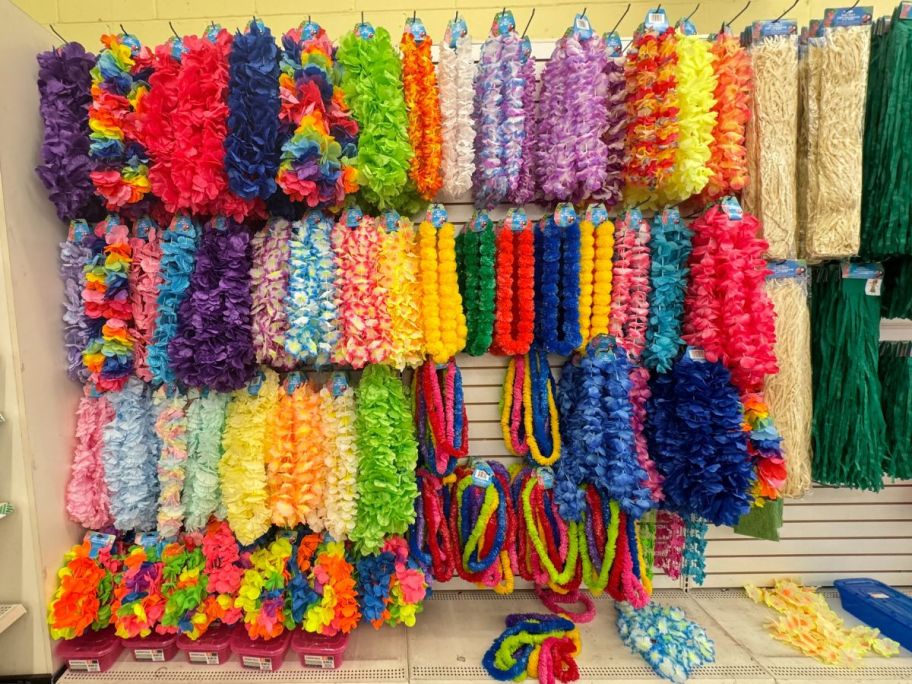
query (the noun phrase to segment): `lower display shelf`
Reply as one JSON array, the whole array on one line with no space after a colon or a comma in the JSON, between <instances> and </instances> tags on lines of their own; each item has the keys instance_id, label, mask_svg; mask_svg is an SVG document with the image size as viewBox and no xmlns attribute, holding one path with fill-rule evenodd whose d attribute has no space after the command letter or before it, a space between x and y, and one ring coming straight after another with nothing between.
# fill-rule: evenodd
<instances>
[{"instance_id":1,"label":"lower display shelf","mask_svg":"<svg viewBox=\"0 0 912 684\"><path fill-rule=\"evenodd\" d=\"M416 684L441 684L448 682L487 684L492 681L480 665L483 653L504 627L504 617L510 613L541 612L543 608L531 591L518 591L508 597L479 591L438 591L426 602L416 627L375 630L364 624L352 634L343 664L337 671L301 667L294 653L289 653L281 670L267 673L243 668L236 657L217 668L191 664L181 656L168 663L135 663L126 652L107 673L66 672L59 682L107 682L197 684L204 682L318 682L356 684L375 682L412 682ZM764 627L773 615L763 607L753 604L741 590L683 592L679 590L657 590L653 599L663 604L681 606L689 617L704 627L716 643L717 661L695 672L690 682L722 682L810 684L814 682L888 682L912 682L912 653L905 651L893 659L871 657L858 669L827 667L799 655L771 638ZM631 684L652 684L662 680L620 641L615 624L616 614L612 600L603 597L596 600L597 614L593 621L580 627L583 649L577 660L582 682L627 682ZM838 598L826 592L827 600L852 626L858 622L840 610Z\"/></svg>"}]
</instances>

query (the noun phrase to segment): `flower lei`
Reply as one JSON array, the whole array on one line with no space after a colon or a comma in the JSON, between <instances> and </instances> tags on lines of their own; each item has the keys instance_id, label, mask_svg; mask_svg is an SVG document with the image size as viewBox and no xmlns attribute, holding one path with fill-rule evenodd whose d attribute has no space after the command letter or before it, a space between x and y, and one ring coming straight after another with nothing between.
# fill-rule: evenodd
<instances>
[{"instance_id":1,"label":"flower lei","mask_svg":"<svg viewBox=\"0 0 912 684\"><path fill-rule=\"evenodd\" d=\"M222 502L226 510L226 518L241 544L248 545L264 534L270 525L264 458L264 443L267 417L276 410L279 388L278 377L273 371L266 369L262 380L258 378L247 388L243 388L234 392L226 410L224 428L222 434L222 455L219 465Z\"/></svg>"},{"instance_id":2,"label":"flower lei","mask_svg":"<svg viewBox=\"0 0 912 684\"><path fill-rule=\"evenodd\" d=\"M441 478L451 474L455 468L458 459L468 456L468 422L461 375L455 360L451 359L445 365L445 387L442 392L437 365L429 361L416 370L413 376L413 408L419 451L428 470L436 476Z\"/></svg>"},{"instance_id":3,"label":"flower lei","mask_svg":"<svg viewBox=\"0 0 912 684\"><path fill-rule=\"evenodd\" d=\"M86 286L85 266L91 258L91 249L85 242L89 235L89 229L85 221L80 220L71 222L68 238L60 243L60 251L58 272L63 285L64 309L63 317L64 339L67 363L67 374L73 380L84 385L89 379L88 369L83 365L82 354L88 345L91 334L90 321L83 308L82 293Z\"/></svg>"},{"instance_id":4,"label":"flower lei","mask_svg":"<svg viewBox=\"0 0 912 684\"><path fill-rule=\"evenodd\" d=\"M405 390L397 374L387 366L371 365L364 370L356 394L355 432L359 459L357 490L359 499L355 526L350 535L360 553L372 553L381 548L385 536L389 534L404 534L414 519L413 499L418 495L414 472L418 454L411 413Z\"/></svg>"},{"instance_id":5,"label":"flower lei","mask_svg":"<svg viewBox=\"0 0 912 684\"><path fill-rule=\"evenodd\" d=\"M321 409L322 402L318 391L305 381L292 394L294 429L293 441L295 454L293 473L294 489L293 501L297 519L316 532L323 531L325 523L324 487L327 475L325 457L325 448L326 436L323 429Z\"/></svg>"},{"instance_id":6,"label":"flower lei","mask_svg":"<svg viewBox=\"0 0 912 684\"><path fill-rule=\"evenodd\" d=\"M288 578L286 583L285 602L285 614L288 628L293 629L295 624L303 624L307 612L320 598L310 583L310 571L312 567L315 555L323 539L323 535L316 533L300 533L292 546L292 551L288 558L286 574Z\"/></svg>"},{"instance_id":7,"label":"flower lei","mask_svg":"<svg viewBox=\"0 0 912 684\"><path fill-rule=\"evenodd\" d=\"M457 573L457 558L459 550L451 534L448 515L451 492L450 485L455 476L445 478L446 482L423 468L419 468L416 473L420 494L415 500L415 521L409 529L409 542L410 556L424 569L425 573L439 582L447 582Z\"/></svg>"},{"instance_id":8,"label":"flower lei","mask_svg":"<svg viewBox=\"0 0 912 684\"><path fill-rule=\"evenodd\" d=\"M483 657L482 665L490 676L499 681L521 680L527 676L551 684L555 681L567 682L579 679L579 671L574 659L581 651L581 641L579 633L573 622L563 617L537 614L513 614L506 617L507 629L496 638Z\"/></svg>"},{"instance_id":9,"label":"flower lei","mask_svg":"<svg viewBox=\"0 0 912 684\"><path fill-rule=\"evenodd\" d=\"M625 602L618 604L617 624L620 637L627 647L641 656L659 676L679 684L684 684L696 668L715 662L715 645L703 627L688 619L681 608L653 605L638 609Z\"/></svg>"},{"instance_id":10,"label":"flower lei","mask_svg":"<svg viewBox=\"0 0 912 684\"><path fill-rule=\"evenodd\" d=\"M401 64L387 30L380 27L369 37L362 37L369 25L361 24L343 37L335 56L342 69L341 87L351 108L353 116L361 125L356 166L361 199L368 205L380 210L395 209L406 215L414 214L421 206L409 177L409 168L415 153L409 140L408 129L408 116L401 79Z\"/></svg>"},{"instance_id":11,"label":"flower lei","mask_svg":"<svg viewBox=\"0 0 912 684\"><path fill-rule=\"evenodd\" d=\"M750 491L754 480L753 466L747 452L747 435L742 430L742 411L737 391L731 383L731 374L718 362L700 362L686 356L677 361L669 373L656 375L647 409L649 419L648 434L651 454L664 479L664 491L667 509L683 514L694 513L717 525L734 525L750 507L752 499Z\"/></svg>"},{"instance_id":12,"label":"flower lei","mask_svg":"<svg viewBox=\"0 0 912 684\"><path fill-rule=\"evenodd\" d=\"M296 506L299 484L296 477L298 462L305 445L296 443L295 404L293 393L308 391L306 382L296 390L291 386L291 379L298 375L293 373L286 380L285 386L279 390L277 402L273 412L266 416L263 458L266 468L268 503L272 523L277 526L292 528L303 521Z\"/></svg>"},{"instance_id":13,"label":"flower lei","mask_svg":"<svg viewBox=\"0 0 912 684\"><path fill-rule=\"evenodd\" d=\"M521 206L535 201L538 193L535 178L535 146L537 121L535 113L536 107L537 84L535 68L535 60L531 58L531 40L523 37L520 44L520 63L519 80L522 84L522 100L523 124L520 133L522 142L521 151L521 161L515 187L507 198L512 204ZM509 133L509 124L515 112L509 112L504 127L504 134Z\"/></svg>"},{"instance_id":14,"label":"flower lei","mask_svg":"<svg viewBox=\"0 0 912 684\"><path fill-rule=\"evenodd\" d=\"M615 223L614 249L615 257L612 284L612 298L609 331L619 343L635 360L639 359L645 347L650 315L649 308L650 284L650 226L638 210L632 210Z\"/></svg>"},{"instance_id":15,"label":"flower lei","mask_svg":"<svg viewBox=\"0 0 912 684\"><path fill-rule=\"evenodd\" d=\"M650 243L651 254L649 304L649 322L646 334L646 346L643 352L643 366L664 373L670 370L683 342L680 336L688 276L687 262L690 255L692 232L682 220L677 208L672 208L655 215Z\"/></svg>"},{"instance_id":16,"label":"flower lei","mask_svg":"<svg viewBox=\"0 0 912 684\"><path fill-rule=\"evenodd\" d=\"M687 344L705 349L707 361L721 360L732 373L732 380L742 393L761 389L766 376L779 372L774 352L775 332L773 307L765 289L765 277L768 272L763 256L767 243L761 238L758 220L747 213L739 220L736 214L730 215L722 207L714 206L693 223L693 248L689 262L691 276L685 297L683 337Z\"/></svg>"},{"instance_id":17,"label":"flower lei","mask_svg":"<svg viewBox=\"0 0 912 684\"><path fill-rule=\"evenodd\" d=\"M83 635L87 629L99 631L107 627L112 617L110 603L114 585L114 578L120 571L120 561L107 549L102 549L96 554L92 553L91 543L87 540L74 546L64 555L64 563L57 573L58 584L48 607L48 623L52 639L72 639Z\"/></svg>"},{"instance_id":18,"label":"flower lei","mask_svg":"<svg viewBox=\"0 0 912 684\"><path fill-rule=\"evenodd\" d=\"M104 463L105 479L110 496L110 509L115 527L123 531L146 531L155 530L159 489L156 467L159 456L159 442L154 430L156 415L147 386L136 378L131 378L123 389L110 395L110 402L114 412L113 419L104 426L102 458Z\"/></svg>"},{"instance_id":19,"label":"flower lei","mask_svg":"<svg viewBox=\"0 0 912 684\"><path fill-rule=\"evenodd\" d=\"M670 579L677 579L681 576L685 539L685 527L684 522L678 514L660 509L657 513L654 566L662 570Z\"/></svg>"},{"instance_id":20,"label":"flower lei","mask_svg":"<svg viewBox=\"0 0 912 684\"><path fill-rule=\"evenodd\" d=\"M459 255L460 291L462 295L467 327L465 351L472 356L480 356L486 353L491 346L493 335L496 279L495 272L495 239L494 222L484 213L476 218L482 224L476 227L474 221L463 230L456 238L456 249Z\"/></svg>"},{"instance_id":21,"label":"flower lei","mask_svg":"<svg viewBox=\"0 0 912 684\"><path fill-rule=\"evenodd\" d=\"M591 196L599 194L606 182L608 171L608 151L603 139L607 122L608 79L605 73L608 57L604 41L598 33L593 32L586 39L572 29L559 40L542 73L535 145L537 180L546 201L571 202L579 203Z\"/></svg>"},{"instance_id":22,"label":"flower lei","mask_svg":"<svg viewBox=\"0 0 912 684\"><path fill-rule=\"evenodd\" d=\"M99 208L94 197L94 188L90 174L95 164L89 156L90 130L86 112L92 104L92 71L96 58L77 42L67 42L61 47L38 54L38 87L40 99L39 109L43 124L43 139L41 151L41 162L35 171L44 185L60 219L65 222L96 214Z\"/></svg>"},{"instance_id":23,"label":"flower lei","mask_svg":"<svg viewBox=\"0 0 912 684\"><path fill-rule=\"evenodd\" d=\"M105 426L114 419L114 409L107 397L88 394L80 398L76 415L75 444L69 479L66 490L66 510L71 520L89 529L100 529L110 524L111 520L109 494L106 482L103 455Z\"/></svg>"},{"instance_id":24,"label":"flower lei","mask_svg":"<svg viewBox=\"0 0 912 684\"><path fill-rule=\"evenodd\" d=\"M502 387L502 395L500 403L500 421L502 434L505 447L512 456L527 456L529 448L525 432L523 408L523 389L525 385L526 361L526 356L514 356L509 359L504 381Z\"/></svg>"},{"instance_id":25,"label":"flower lei","mask_svg":"<svg viewBox=\"0 0 912 684\"><path fill-rule=\"evenodd\" d=\"M535 232L535 308L536 346L543 351L568 356L581 344L579 304L580 294L580 228L574 211L572 217L560 222L550 215L542 219ZM561 211L561 206L555 213Z\"/></svg>"},{"instance_id":26,"label":"flower lei","mask_svg":"<svg viewBox=\"0 0 912 684\"><path fill-rule=\"evenodd\" d=\"M98 224L89 240L91 259L85 264L85 287L82 293L85 316L95 322L90 324L90 329L94 331L83 353L83 362L95 387L100 391L118 390L123 388L133 370L134 363L133 354L134 341L130 334L132 311L129 299L129 273L133 256L126 227L115 215Z\"/></svg>"},{"instance_id":27,"label":"flower lei","mask_svg":"<svg viewBox=\"0 0 912 684\"><path fill-rule=\"evenodd\" d=\"M510 221L505 220L497 236L495 322L492 348L496 353L512 356L524 355L529 351L534 337L535 319L535 265L534 240L531 222L521 220L522 226L513 227L520 218L514 215Z\"/></svg>"},{"instance_id":28,"label":"flower lei","mask_svg":"<svg viewBox=\"0 0 912 684\"><path fill-rule=\"evenodd\" d=\"M326 466L326 480L324 494L326 531L336 540L342 542L348 539L355 525L358 503L357 491L358 455L356 449L355 416L355 391L346 382L342 388L334 381L332 388L324 387L320 392L321 409L325 442L323 446Z\"/></svg>"},{"instance_id":29,"label":"flower lei","mask_svg":"<svg viewBox=\"0 0 912 684\"><path fill-rule=\"evenodd\" d=\"M177 127L171 115L178 107L183 95L178 84L182 57L186 50L181 38L175 36L155 48L152 57L152 67L149 77L149 92L142 98L142 107L136 113L136 126L139 139L145 148L152 163L148 173L150 190L156 196L160 196L164 189L168 187L172 196L176 196L178 190L172 186L173 181L164 164L160 165L156 163L159 159L170 159L179 143L177 136Z\"/></svg>"},{"instance_id":30,"label":"flower lei","mask_svg":"<svg viewBox=\"0 0 912 684\"><path fill-rule=\"evenodd\" d=\"M333 45L324 29L309 21L283 35L283 52L279 79L282 104L280 117L283 124L294 132L283 143L277 179L279 185L292 201L306 202L309 207L340 207L346 195L358 190L354 165L358 152L359 125L349 110L341 88L334 84Z\"/></svg>"},{"instance_id":31,"label":"flower lei","mask_svg":"<svg viewBox=\"0 0 912 684\"><path fill-rule=\"evenodd\" d=\"M254 351L257 363L270 365L278 370L290 370L295 364L295 360L286 350L286 339L290 326L288 314L285 305L288 297L290 273L289 265L291 252L290 242L292 233L291 224L283 218L270 218L265 228L254 235L251 241L252 249L252 267L250 277L252 285L252 305L251 310Z\"/></svg>"},{"instance_id":32,"label":"flower lei","mask_svg":"<svg viewBox=\"0 0 912 684\"><path fill-rule=\"evenodd\" d=\"M431 57L432 39L425 35L418 41L415 34L421 35L420 21L412 20L403 33L400 43L402 70L402 81L405 104L408 111L408 128L410 143L414 150L410 174L418 192L425 200L431 201L442 186L441 166L442 152L441 110L435 69Z\"/></svg>"},{"instance_id":33,"label":"flower lei","mask_svg":"<svg viewBox=\"0 0 912 684\"><path fill-rule=\"evenodd\" d=\"M408 366L415 367L422 363L424 356L424 337L421 312L422 304L417 286L419 275L419 258L416 232L409 218L400 218L394 211L387 215L387 221L394 222L383 239L380 254L380 267L382 278L388 289L387 309L390 317L391 349L387 363L400 370Z\"/></svg>"},{"instance_id":34,"label":"flower lei","mask_svg":"<svg viewBox=\"0 0 912 684\"><path fill-rule=\"evenodd\" d=\"M605 64L605 80L607 88L606 103L606 122L602 139L606 149L606 172L604 184L597 197L610 207L616 206L621 202L624 184L626 131L628 122L626 102L627 89L625 77L625 58L609 57Z\"/></svg>"},{"instance_id":35,"label":"flower lei","mask_svg":"<svg viewBox=\"0 0 912 684\"><path fill-rule=\"evenodd\" d=\"M168 384L176 381L171 367L168 349L171 341L177 333L179 308L187 293L195 266L197 243L200 229L188 215L178 214L161 236L160 245L162 254L159 265L159 282L156 306L156 319L150 342L147 347L147 363L155 382Z\"/></svg>"},{"instance_id":36,"label":"flower lei","mask_svg":"<svg viewBox=\"0 0 912 684\"><path fill-rule=\"evenodd\" d=\"M229 188L238 197L248 200L259 198L266 201L276 190L275 176L278 166L278 118L280 107L278 84L279 75L278 50L270 30L259 19L248 22L245 33L237 33L232 40L228 61L227 103L228 107L227 132L224 141L225 154L224 162Z\"/></svg>"},{"instance_id":37,"label":"flower lei","mask_svg":"<svg viewBox=\"0 0 912 684\"><path fill-rule=\"evenodd\" d=\"M147 362L147 349L153 338L157 316L156 307L158 291L160 262L162 254L159 242L160 238L159 229L153 220L148 217L143 217L134 223L134 236L130 238L132 257L129 274L129 285L133 325L130 329L130 335L134 342L134 363L136 376L149 383L152 379L152 374Z\"/></svg>"},{"instance_id":38,"label":"flower lei","mask_svg":"<svg viewBox=\"0 0 912 684\"><path fill-rule=\"evenodd\" d=\"M170 364L177 380L189 386L205 387L224 392L238 389L244 386L252 376L256 367L253 345L251 309L252 303L250 233L245 226L222 218L211 220L203 230L187 294L180 303L176 333L168 345Z\"/></svg>"},{"instance_id":39,"label":"flower lei","mask_svg":"<svg viewBox=\"0 0 912 684\"><path fill-rule=\"evenodd\" d=\"M419 268L422 298L422 317L427 353L436 363L444 363L465 347L467 333L466 318L463 312L462 298L459 292L455 250L455 229L452 223L446 222L438 229L428 219L419 225Z\"/></svg>"},{"instance_id":40,"label":"flower lei","mask_svg":"<svg viewBox=\"0 0 912 684\"><path fill-rule=\"evenodd\" d=\"M740 44L740 39L728 30L722 30L711 44L711 52L714 59L713 64L717 79L713 110L716 116L710 147L710 158L707 164L711 174L701 197L705 200L711 200L739 192L748 184L747 152L745 144L746 125L750 117L750 103L752 87L752 72L750 56Z\"/></svg>"},{"instance_id":41,"label":"flower lei","mask_svg":"<svg viewBox=\"0 0 912 684\"><path fill-rule=\"evenodd\" d=\"M391 626L403 624L409 627L414 626L417 614L423 609L422 603L430 591L427 584L425 574L409 556L407 543L403 537L393 536L386 540L379 555L364 557L356 563L359 599L362 616L378 630L384 623Z\"/></svg>"},{"instance_id":42,"label":"flower lei","mask_svg":"<svg viewBox=\"0 0 912 684\"><path fill-rule=\"evenodd\" d=\"M682 557L681 574L699 587L704 583L708 526L706 521L697 515L688 515L685 524L685 537Z\"/></svg>"},{"instance_id":43,"label":"flower lei","mask_svg":"<svg viewBox=\"0 0 912 684\"><path fill-rule=\"evenodd\" d=\"M388 291L377 265L383 240L383 231L376 218L362 217L357 227L350 227L348 220L354 221L358 214L350 214L348 219L345 214L333 229L331 237L336 266L336 308L338 312L340 337L332 358L335 363L345 363L358 370L371 363L382 363L389 357L391 343L390 318L387 305Z\"/></svg>"},{"instance_id":44,"label":"flower lei","mask_svg":"<svg viewBox=\"0 0 912 684\"><path fill-rule=\"evenodd\" d=\"M89 155L96 164L90 175L97 194L102 198L109 210L116 211L128 205L140 202L151 189L145 148L141 145L136 120L138 111L145 107L144 98L149 89L146 80L152 60L151 52L140 44L134 36L125 34L105 35L100 38L104 47L98 55L96 65L91 71L91 87L92 101L88 115L89 128L91 129Z\"/></svg>"},{"instance_id":45,"label":"flower lei","mask_svg":"<svg viewBox=\"0 0 912 684\"><path fill-rule=\"evenodd\" d=\"M450 202L464 196L470 191L474 169L473 146L475 135L475 126L472 118L473 96L473 82L475 67L472 57L472 42L467 30L461 31L465 24L449 21L444 40L440 45L437 73L441 119L442 154L441 167L443 196Z\"/></svg>"},{"instance_id":46,"label":"flower lei","mask_svg":"<svg viewBox=\"0 0 912 684\"><path fill-rule=\"evenodd\" d=\"M185 481L186 465L188 454L188 433L189 421L186 411L188 396L177 393L170 394L164 387L158 387L153 396L153 403L156 409L155 432L160 444L160 450L157 466L158 481L159 487L157 521L157 531L161 538L176 537L179 533L183 523L185 509L181 499Z\"/></svg>"},{"instance_id":47,"label":"flower lei","mask_svg":"<svg viewBox=\"0 0 912 684\"><path fill-rule=\"evenodd\" d=\"M340 542L324 540L317 552L311 570L311 582L318 599L307 608L303 621L305 631L330 636L340 633L347 634L355 629L361 617L359 610L354 572L355 568L346 558L344 545Z\"/></svg>"},{"instance_id":48,"label":"flower lei","mask_svg":"<svg viewBox=\"0 0 912 684\"><path fill-rule=\"evenodd\" d=\"M286 611L285 602L286 581L285 568L292 553L292 545L288 539L281 537L253 552L250 557L250 566L244 573L234 606L243 610L245 630L251 639L271 639L280 636L285 630Z\"/></svg>"},{"instance_id":49,"label":"flower lei","mask_svg":"<svg viewBox=\"0 0 912 684\"><path fill-rule=\"evenodd\" d=\"M205 633L214 622L218 620L227 625L235 624L241 617L242 611L234 605L244 573L241 563L241 554L237 542L227 522L214 520L207 526L201 543L205 564L203 572L207 578L207 594L203 601L191 618L192 629L184 633L192 640L196 640Z\"/></svg>"},{"instance_id":50,"label":"flower lei","mask_svg":"<svg viewBox=\"0 0 912 684\"><path fill-rule=\"evenodd\" d=\"M626 56L625 73L627 83L627 112L628 116L624 196L627 203L645 203L648 207L656 203L655 189L664 186L673 172L679 133L676 68L677 60L676 46L678 38L672 27L659 34L653 31L637 33Z\"/></svg>"},{"instance_id":51,"label":"flower lei","mask_svg":"<svg viewBox=\"0 0 912 684\"><path fill-rule=\"evenodd\" d=\"M333 229L333 221L321 212L309 212L302 221L295 222L289 244L289 276L285 304L288 327L285 333L285 350L295 360L320 366L327 364L339 339L337 313L335 267L331 237Z\"/></svg>"},{"instance_id":52,"label":"flower lei","mask_svg":"<svg viewBox=\"0 0 912 684\"><path fill-rule=\"evenodd\" d=\"M206 597L208 579L204 572L206 562L200 546L191 547L179 542L167 544L161 552L162 570L162 593L165 600L165 609L156 631L163 634L176 633L186 634L193 631L192 618Z\"/></svg>"},{"instance_id":53,"label":"flower lei","mask_svg":"<svg viewBox=\"0 0 912 684\"><path fill-rule=\"evenodd\" d=\"M163 567L156 547L132 546L123 561L124 570L118 577L114 588L111 612L116 636L125 639L149 636L164 613L165 603L162 593Z\"/></svg>"},{"instance_id":54,"label":"flower lei","mask_svg":"<svg viewBox=\"0 0 912 684\"><path fill-rule=\"evenodd\" d=\"M744 429L748 434L748 452L756 471L756 479L754 485L755 498L778 499L786 481L787 471L782 445L782 439L773 422L769 408L761 393L747 393L742 396L742 401L744 416Z\"/></svg>"},{"instance_id":55,"label":"flower lei","mask_svg":"<svg viewBox=\"0 0 912 684\"><path fill-rule=\"evenodd\" d=\"M598 204L588 207L585 218L580 223L580 294L578 303L581 339L580 352L595 337L602 334L608 334L612 293L612 261L614 250L614 225L608 218L603 205Z\"/></svg>"},{"instance_id":56,"label":"flower lei","mask_svg":"<svg viewBox=\"0 0 912 684\"><path fill-rule=\"evenodd\" d=\"M211 515L217 511L221 502L219 475L219 465L222 454L222 434L229 398L228 394L191 390L192 401L186 410L187 424L187 461L181 503L184 515L184 528L189 531L201 530L205 527Z\"/></svg>"},{"instance_id":57,"label":"flower lei","mask_svg":"<svg viewBox=\"0 0 912 684\"><path fill-rule=\"evenodd\" d=\"M561 457L561 436L559 428L559 416L555 399L555 382L548 363L547 354L541 351L533 351L525 356L525 371L523 379L523 417L526 442L529 448L529 461L542 466L551 466Z\"/></svg>"}]
</instances>

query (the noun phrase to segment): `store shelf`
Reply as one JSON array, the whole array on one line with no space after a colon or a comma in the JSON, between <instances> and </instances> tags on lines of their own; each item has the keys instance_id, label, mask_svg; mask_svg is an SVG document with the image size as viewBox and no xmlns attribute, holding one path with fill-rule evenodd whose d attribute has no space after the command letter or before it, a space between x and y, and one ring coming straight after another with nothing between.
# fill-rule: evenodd
<instances>
[{"instance_id":1,"label":"store shelf","mask_svg":"<svg viewBox=\"0 0 912 684\"><path fill-rule=\"evenodd\" d=\"M25 615L26 611L22 604L0 604L0 633L4 632L7 629L21 617Z\"/></svg>"}]
</instances>

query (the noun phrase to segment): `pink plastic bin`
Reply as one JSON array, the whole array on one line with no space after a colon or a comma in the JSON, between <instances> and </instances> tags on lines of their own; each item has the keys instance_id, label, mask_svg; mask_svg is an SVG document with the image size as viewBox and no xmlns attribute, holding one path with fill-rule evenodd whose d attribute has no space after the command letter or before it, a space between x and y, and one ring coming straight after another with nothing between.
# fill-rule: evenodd
<instances>
[{"instance_id":1,"label":"pink plastic bin","mask_svg":"<svg viewBox=\"0 0 912 684\"><path fill-rule=\"evenodd\" d=\"M222 665L230 658L231 650L231 639L236 626L217 623L216 625L210 626L206 632L195 641L184 635L179 636L176 643L178 649L187 653L188 659L191 663L210 665Z\"/></svg>"},{"instance_id":2,"label":"pink plastic bin","mask_svg":"<svg viewBox=\"0 0 912 684\"><path fill-rule=\"evenodd\" d=\"M307 667L327 669L334 669L340 667L343 661L344 654L348 645L349 635L340 633L333 636L326 636L307 632L303 630L296 630L293 636L291 644L292 650L296 652L300 659L301 664Z\"/></svg>"},{"instance_id":3,"label":"pink plastic bin","mask_svg":"<svg viewBox=\"0 0 912 684\"><path fill-rule=\"evenodd\" d=\"M112 627L99 632L88 632L82 636L69 640L59 642L56 647L56 652L59 657L66 661L69 669L75 671L98 673L105 672L115 663L123 648L120 640L115 635Z\"/></svg>"},{"instance_id":4,"label":"pink plastic bin","mask_svg":"<svg viewBox=\"0 0 912 684\"><path fill-rule=\"evenodd\" d=\"M237 655L243 667L253 669L265 671L274 671L280 669L284 661L285 654L288 649L292 632L286 631L279 637L269 640L258 639L254 640L249 637L245 629L241 628L235 631L231 639L231 651Z\"/></svg>"},{"instance_id":5,"label":"pink plastic bin","mask_svg":"<svg viewBox=\"0 0 912 684\"><path fill-rule=\"evenodd\" d=\"M176 635L161 635L152 633L148 636L121 640L124 648L132 651L134 660L144 662L168 662L177 654Z\"/></svg>"}]
</instances>

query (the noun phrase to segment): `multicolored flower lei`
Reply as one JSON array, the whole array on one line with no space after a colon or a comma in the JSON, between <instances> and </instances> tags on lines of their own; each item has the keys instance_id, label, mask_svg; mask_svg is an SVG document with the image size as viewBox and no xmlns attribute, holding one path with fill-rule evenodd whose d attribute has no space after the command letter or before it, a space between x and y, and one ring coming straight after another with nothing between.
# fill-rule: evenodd
<instances>
[{"instance_id":1,"label":"multicolored flower lei","mask_svg":"<svg viewBox=\"0 0 912 684\"><path fill-rule=\"evenodd\" d=\"M163 568L157 548L153 545L149 547L135 546L130 549L123 561L124 569L117 579L113 594L113 602L111 606L112 618L116 635L121 638L128 639L148 636L164 614L165 602L162 592Z\"/></svg>"},{"instance_id":2,"label":"multicolored flower lei","mask_svg":"<svg viewBox=\"0 0 912 684\"><path fill-rule=\"evenodd\" d=\"M402 64L402 80L405 103L408 113L408 128L411 145L414 150L410 174L418 192L425 200L432 201L442 186L441 166L442 154L441 109L438 93L438 84L431 56L432 40L426 33L420 21L412 19L408 24L400 41L400 48Z\"/></svg>"},{"instance_id":3,"label":"multicolored flower lei","mask_svg":"<svg viewBox=\"0 0 912 684\"><path fill-rule=\"evenodd\" d=\"M57 571L58 585L49 604L47 617L51 635L55 639L70 639L81 636L90 628L95 632L108 626L112 616L110 604L114 585L114 578L120 571L121 562L107 549L102 549L96 554L92 549L90 541L86 540L71 548L64 557L64 565Z\"/></svg>"},{"instance_id":4,"label":"multicolored flower lei","mask_svg":"<svg viewBox=\"0 0 912 684\"><path fill-rule=\"evenodd\" d=\"M287 538L279 537L266 546L259 548L250 555L251 568L245 570L234 606L243 610L245 630L251 639L271 639L279 636L285 631L286 611L285 601L286 581L286 566L292 553L292 545Z\"/></svg>"}]
</instances>

